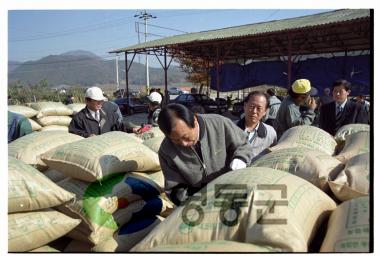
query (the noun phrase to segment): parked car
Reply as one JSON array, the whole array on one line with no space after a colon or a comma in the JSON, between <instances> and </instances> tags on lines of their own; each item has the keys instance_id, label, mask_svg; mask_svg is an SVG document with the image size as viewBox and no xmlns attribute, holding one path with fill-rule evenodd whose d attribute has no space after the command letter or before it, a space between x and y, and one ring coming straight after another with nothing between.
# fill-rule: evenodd
<instances>
[{"instance_id":1,"label":"parked car","mask_svg":"<svg viewBox=\"0 0 380 257\"><path fill-rule=\"evenodd\" d=\"M121 98L122 96L126 97L126 90L122 88L123 89L116 90L118 91L113 92L113 96L117 98ZM129 90L129 93L130 97L137 98L140 96L140 92L138 91Z\"/></svg>"},{"instance_id":2,"label":"parked car","mask_svg":"<svg viewBox=\"0 0 380 257\"><path fill-rule=\"evenodd\" d=\"M216 103L222 106L227 106L227 100L223 98L215 98Z\"/></svg>"},{"instance_id":3,"label":"parked car","mask_svg":"<svg viewBox=\"0 0 380 257\"><path fill-rule=\"evenodd\" d=\"M233 104L231 114L236 115L234 116L238 116L240 117L243 112L244 114L244 101L243 101Z\"/></svg>"},{"instance_id":4,"label":"parked car","mask_svg":"<svg viewBox=\"0 0 380 257\"><path fill-rule=\"evenodd\" d=\"M168 89L168 94L171 95L179 95L183 94L183 92L180 88L176 87L170 87L172 88Z\"/></svg>"},{"instance_id":5,"label":"parked car","mask_svg":"<svg viewBox=\"0 0 380 257\"><path fill-rule=\"evenodd\" d=\"M113 101L119 106L120 110L123 115L132 115L133 113L142 112L148 112L148 103L145 98L136 98L130 97L129 99L129 103L127 102L127 98L120 98Z\"/></svg>"},{"instance_id":6,"label":"parked car","mask_svg":"<svg viewBox=\"0 0 380 257\"><path fill-rule=\"evenodd\" d=\"M180 95L171 102L173 102L182 104L188 107L189 108L199 105L203 107L206 113L210 113L217 112L217 102L212 99L206 95L204 94L184 94ZM225 104L220 104L219 108L221 112L225 112L227 109L227 105Z\"/></svg>"}]
</instances>

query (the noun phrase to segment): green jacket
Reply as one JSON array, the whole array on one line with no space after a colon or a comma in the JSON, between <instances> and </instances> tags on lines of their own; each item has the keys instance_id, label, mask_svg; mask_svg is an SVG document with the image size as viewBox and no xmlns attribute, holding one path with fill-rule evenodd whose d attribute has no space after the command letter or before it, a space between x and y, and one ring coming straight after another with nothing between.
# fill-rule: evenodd
<instances>
[{"instance_id":1,"label":"green jacket","mask_svg":"<svg viewBox=\"0 0 380 257\"><path fill-rule=\"evenodd\" d=\"M295 104L291 96L287 96L282 102L279 109L277 113L276 122L277 127L276 130L277 134L277 138L280 138L283 133L288 129L300 125L310 125L313 123L315 116L314 110L309 109L305 111L301 112L300 107Z\"/></svg>"},{"instance_id":2,"label":"green jacket","mask_svg":"<svg viewBox=\"0 0 380 257\"><path fill-rule=\"evenodd\" d=\"M173 197L173 194L177 196L179 200L186 198L187 193L186 191L188 187L197 188L194 192L215 178L229 171L231 161L236 158L240 159L249 165L253 156L252 146L248 143L247 138L243 131L239 128L229 119L216 114L197 114L200 130L200 138L197 145L200 146L201 157L193 147L185 147L174 144L166 137L163 141L158 152L161 166L165 179L165 189L174 203L179 204Z\"/></svg>"},{"instance_id":3,"label":"green jacket","mask_svg":"<svg viewBox=\"0 0 380 257\"><path fill-rule=\"evenodd\" d=\"M33 132L31 125L31 124L27 118L20 114L15 113L8 111L8 143L9 143L20 137Z\"/></svg>"}]
</instances>

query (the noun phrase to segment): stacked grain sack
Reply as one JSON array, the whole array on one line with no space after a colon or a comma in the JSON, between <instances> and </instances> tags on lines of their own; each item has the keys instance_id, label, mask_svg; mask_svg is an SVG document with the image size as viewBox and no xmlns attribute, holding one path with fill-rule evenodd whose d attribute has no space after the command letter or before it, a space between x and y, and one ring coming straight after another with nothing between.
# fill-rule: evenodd
<instances>
[{"instance_id":1,"label":"stacked grain sack","mask_svg":"<svg viewBox=\"0 0 380 257\"><path fill-rule=\"evenodd\" d=\"M41 131L52 130L57 130L68 131L68 127L71 121L70 115L73 115L73 110L69 108L61 102L38 102L32 103L29 106L38 112L35 118L35 120L38 124L42 126Z\"/></svg>"},{"instance_id":2,"label":"stacked grain sack","mask_svg":"<svg viewBox=\"0 0 380 257\"><path fill-rule=\"evenodd\" d=\"M20 160L36 168L41 171L47 170L48 166L41 160L40 156L46 152L56 147L69 143L81 140L83 139L83 137L65 132L66 131L43 131L39 132L35 132L24 136L15 140L8 145L8 156L10 156Z\"/></svg>"},{"instance_id":3,"label":"stacked grain sack","mask_svg":"<svg viewBox=\"0 0 380 257\"><path fill-rule=\"evenodd\" d=\"M55 250L45 244L62 237L80 223L80 220L74 219L54 210L48 209L73 199L74 194L68 192L56 185L43 174L39 171L45 171L49 167L40 159L40 155L58 146L83 139L82 137L62 131L43 131L29 134L23 137L17 139L8 145L9 178L8 183L8 209L9 207L8 225L9 251L53 251Z\"/></svg>"},{"instance_id":4,"label":"stacked grain sack","mask_svg":"<svg viewBox=\"0 0 380 257\"><path fill-rule=\"evenodd\" d=\"M319 128L312 126L297 126L287 130L280 139L277 145L270 148L271 153L268 154L255 161L252 165L256 167L266 167L284 171L305 179L326 192L329 190L328 182L331 177L336 177L344 168L344 164L340 161L333 157L337 144L335 140L331 135Z\"/></svg>"},{"instance_id":5,"label":"stacked grain sack","mask_svg":"<svg viewBox=\"0 0 380 257\"><path fill-rule=\"evenodd\" d=\"M369 198L367 195L366 197L359 197L342 203L338 207L332 214L329 221L327 233L320 250L322 252L369 252L370 245L370 228L369 215L370 211Z\"/></svg>"},{"instance_id":6,"label":"stacked grain sack","mask_svg":"<svg viewBox=\"0 0 380 257\"><path fill-rule=\"evenodd\" d=\"M73 194L61 188L52 182L36 169L20 160L10 157L8 159L8 252L14 252L37 251L56 251L47 245L47 244L58 238L63 236L79 224L81 220L71 218L57 211L50 209L55 206L60 205L75 198Z\"/></svg>"},{"instance_id":7,"label":"stacked grain sack","mask_svg":"<svg viewBox=\"0 0 380 257\"><path fill-rule=\"evenodd\" d=\"M276 146L270 148L271 152L254 162L252 166L272 168L288 172L307 180L327 193L339 204L343 201L349 200L363 196L368 196L369 190L370 165L369 158L369 125L363 124L351 124L343 127L338 131L334 137L318 128L310 126L298 126L287 130L281 138ZM333 248L321 248L333 251L345 251L342 247ZM341 215L351 216L351 214L342 213L348 209L343 207L338 211ZM331 216L329 226L331 228L331 219L335 218ZM322 231L319 236L324 236ZM363 251L369 251L368 247ZM369 244L367 239L366 246Z\"/></svg>"},{"instance_id":8,"label":"stacked grain sack","mask_svg":"<svg viewBox=\"0 0 380 257\"><path fill-rule=\"evenodd\" d=\"M147 146L152 150L157 153L163 140L164 140L165 136L158 127L153 127L148 131L146 132L141 134L137 134L138 137L144 140L143 144Z\"/></svg>"},{"instance_id":9,"label":"stacked grain sack","mask_svg":"<svg viewBox=\"0 0 380 257\"><path fill-rule=\"evenodd\" d=\"M20 114L28 118L29 122L31 123L32 129L33 131L37 131L41 129L42 128L40 124L38 124L35 120L31 119L34 118L38 113L39 112L27 106L15 105L9 105L8 107L8 111Z\"/></svg>"},{"instance_id":10,"label":"stacked grain sack","mask_svg":"<svg viewBox=\"0 0 380 257\"><path fill-rule=\"evenodd\" d=\"M67 107L73 111L72 115L74 115L79 112L86 107L86 104L82 103L75 103L71 104L68 104Z\"/></svg>"},{"instance_id":11,"label":"stacked grain sack","mask_svg":"<svg viewBox=\"0 0 380 257\"><path fill-rule=\"evenodd\" d=\"M368 196L370 189L370 136L369 125L365 124L350 124L344 126L337 131L335 138L339 145L338 150L335 156L340 161L345 164L344 169L333 179L329 183L330 188L336 197L341 201L347 201L362 196Z\"/></svg>"},{"instance_id":12,"label":"stacked grain sack","mask_svg":"<svg viewBox=\"0 0 380 257\"><path fill-rule=\"evenodd\" d=\"M161 138L162 140L165 136L159 128L160 127L151 127L149 130L139 134L136 134L134 135L144 141L148 141L150 139L157 138Z\"/></svg>"},{"instance_id":13,"label":"stacked grain sack","mask_svg":"<svg viewBox=\"0 0 380 257\"><path fill-rule=\"evenodd\" d=\"M320 250L322 252L369 252L370 248L370 226L374 224L369 223L370 201L370 183L370 127L366 124L350 124L344 126L337 131L335 138L338 144L337 152L335 156L338 160L342 161L345 165L344 169L333 179L329 183L330 188L336 197L341 203L331 216L328 225L327 233Z\"/></svg>"},{"instance_id":14,"label":"stacked grain sack","mask_svg":"<svg viewBox=\"0 0 380 257\"><path fill-rule=\"evenodd\" d=\"M65 251L105 251L109 252L116 251L127 251L148 233L156 225L164 219L158 215L164 215L169 209L173 209L173 204L163 195L164 179L160 167L157 154L142 143L141 139L123 132L114 131L57 147L41 156L41 160L51 168L64 174L67 178L59 181L58 185L70 192L74 193L76 201L67 203L58 207L58 210L74 218L80 218L83 222L67 235L75 240L68 245Z\"/></svg>"},{"instance_id":15,"label":"stacked grain sack","mask_svg":"<svg viewBox=\"0 0 380 257\"><path fill-rule=\"evenodd\" d=\"M247 251L287 251L306 252L310 243L323 220L328 218L328 214L336 208L336 204L329 196L309 182L286 172L263 167L250 167L248 168L229 172L215 179L199 192L194 195L182 206L175 209L173 213L158 225L140 242L130 251L177 251L192 250L199 247L203 250L242 252Z\"/></svg>"}]
</instances>

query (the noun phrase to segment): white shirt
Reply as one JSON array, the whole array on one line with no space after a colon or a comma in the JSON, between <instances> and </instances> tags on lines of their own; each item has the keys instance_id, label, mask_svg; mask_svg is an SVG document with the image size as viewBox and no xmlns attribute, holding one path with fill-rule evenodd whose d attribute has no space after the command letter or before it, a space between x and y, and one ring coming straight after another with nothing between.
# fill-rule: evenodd
<instances>
[{"instance_id":1,"label":"white shirt","mask_svg":"<svg viewBox=\"0 0 380 257\"><path fill-rule=\"evenodd\" d=\"M253 161L259 159L264 153L265 155L264 150L271 146L275 145L277 142L277 136L276 132L273 127L264 123L261 122L260 121L252 132L249 132L247 128L243 131L248 135L248 140L251 145L253 148L253 152L254 156L252 160ZM259 127L260 123L264 126L267 132L267 136L262 138L258 136L258 132L257 131Z\"/></svg>"},{"instance_id":2,"label":"white shirt","mask_svg":"<svg viewBox=\"0 0 380 257\"><path fill-rule=\"evenodd\" d=\"M100 120L100 112L99 111L95 112L91 110L88 108L89 111L92 116L95 120L97 120L96 115L97 112L99 118Z\"/></svg>"},{"instance_id":3,"label":"white shirt","mask_svg":"<svg viewBox=\"0 0 380 257\"><path fill-rule=\"evenodd\" d=\"M339 105L342 109L343 110L347 102L347 98L342 104L340 104L336 102L336 113L338 113L338 111Z\"/></svg>"},{"instance_id":4,"label":"white shirt","mask_svg":"<svg viewBox=\"0 0 380 257\"><path fill-rule=\"evenodd\" d=\"M244 131L248 136L248 140L250 144L253 144L257 136L257 130L259 123L258 123L254 129L250 132L246 127Z\"/></svg>"}]
</instances>

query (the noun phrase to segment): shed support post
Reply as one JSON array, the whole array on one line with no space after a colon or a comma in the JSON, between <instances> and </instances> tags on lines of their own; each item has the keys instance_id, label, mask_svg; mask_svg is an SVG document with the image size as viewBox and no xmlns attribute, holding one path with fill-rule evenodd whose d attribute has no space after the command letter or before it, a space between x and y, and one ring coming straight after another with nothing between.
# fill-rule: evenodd
<instances>
[{"instance_id":1,"label":"shed support post","mask_svg":"<svg viewBox=\"0 0 380 257\"><path fill-rule=\"evenodd\" d=\"M128 63L127 55L128 55L126 51L125 53L125 69L126 85L126 90L127 98L127 102L129 102L129 90L128 75L129 68ZM123 98L124 96L124 92L122 96Z\"/></svg>"},{"instance_id":2,"label":"shed support post","mask_svg":"<svg viewBox=\"0 0 380 257\"><path fill-rule=\"evenodd\" d=\"M209 97L210 93L210 62L208 59L207 64L207 80L206 91L206 95L208 95Z\"/></svg>"},{"instance_id":3,"label":"shed support post","mask_svg":"<svg viewBox=\"0 0 380 257\"><path fill-rule=\"evenodd\" d=\"M219 45L217 45L216 52L216 78L217 94L217 98L219 98L220 84L220 53ZM219 101L217 101L217 108L219 112Z\"/></svg>"},{"instance_id":4,"label":"shed support post","mask_svg":"<svg viewBox=\"0 0 380 257\"><path fill-rule=\"evenodd\" d=\"M168 68L167 65L167 50L165 46L164 51L164 69L165 75L164 73L165 77L165 94L164 92L165 98L165 105L169 104L168 103L168 95L169 97L168 92L167 73Z\"/></svg>"},{"instance_id":5,"label":"shed support post","mask_svg":"<svg viewBox=\"0 0 380 257\"><path fill-rule=\"evenodd\" d=\"M292 43L291 39L292 40L290 35L288 33L288 65L287 69L288 81L288 89L290 88L292 79L291 73L292 71Z\"/></svg>"}]
</instances>

